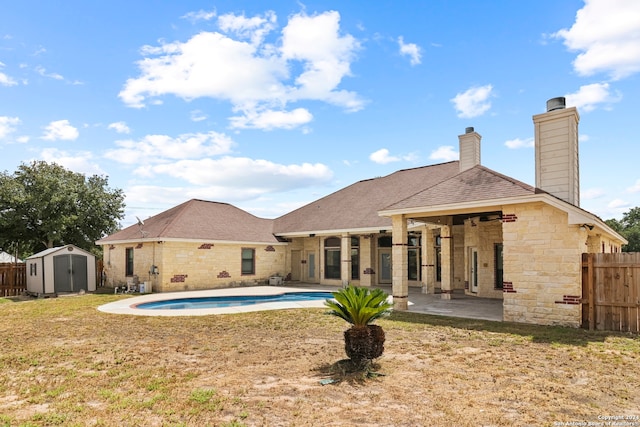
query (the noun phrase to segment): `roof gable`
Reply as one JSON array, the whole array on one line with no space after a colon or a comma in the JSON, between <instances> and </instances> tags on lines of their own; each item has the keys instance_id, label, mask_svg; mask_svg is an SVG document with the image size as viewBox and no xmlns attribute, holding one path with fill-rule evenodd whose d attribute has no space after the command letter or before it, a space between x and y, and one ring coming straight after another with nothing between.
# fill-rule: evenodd
<instances>
[{"instance_id":1,"label":"roof gable","mask_svg":"<svg viewBox=\"0 0 640 427\"><path fill-rule=\"evenodd\" d=\"M381 210L387 210L437 206L468 202L526 196L536 194L536 190L534 187L494 171L481 165L477 165L453 176L444 181L416 193Z\"/></svg>"},{"instance_id":2,"label":"roof gable","mask_svg":"<svg viewBox=\"0 0 640 427\"><path fill-rule=\"evenodd\" d=\"M223 241L277 243L277 239L272 234L272 220L259 218L230 204L193 199L147 219L141 224L135 224L113 234L98 241L98 244L120 241L150 239L185 239Z\"/></svg>"}]
</instances>

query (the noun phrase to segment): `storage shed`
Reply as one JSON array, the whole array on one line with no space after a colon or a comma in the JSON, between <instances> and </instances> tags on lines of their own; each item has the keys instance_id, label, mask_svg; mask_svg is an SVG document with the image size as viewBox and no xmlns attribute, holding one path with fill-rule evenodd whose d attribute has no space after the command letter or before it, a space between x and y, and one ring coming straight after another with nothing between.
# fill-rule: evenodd
<instances>
[{"instance_id":1,"label":"storage shed","mask_svg":"<svg viewBox=\"0 0 640 427\"><path fill-rule=\"evenodd\" d=\"M94 255L73 245L67 245L59 247L51 248L26 258L27 293L38 296L85 291L96 291L96 264Z\"/></svg>"}]
</instances>

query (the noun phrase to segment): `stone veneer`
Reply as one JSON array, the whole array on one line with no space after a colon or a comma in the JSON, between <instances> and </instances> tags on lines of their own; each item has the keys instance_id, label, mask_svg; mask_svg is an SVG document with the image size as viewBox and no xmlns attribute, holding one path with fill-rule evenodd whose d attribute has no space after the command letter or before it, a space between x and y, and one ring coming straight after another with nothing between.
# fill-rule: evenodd
<instances>
[{"instance_id":1,"label":"stone veneer","mask_svg":"<svg viewBox=\"0 0 640 427\"><path fill-rule=\"evenodd\" d=\"M505 284L503 310L504 321L509 321L549 325L559 325L579 327L581 322L581 305L573 303L573 296L581 296L581 254L587 250L587 230L580 230L580 225L569 225L567 213L543 203L503 206L503 218L510 218L502 224L503 236L504 278Z\"/></svg>"},{"instance_id":2,"label":"stone veneer","mask_svg":"<svg viewBox=\"0 0 640 427\"><path fill-rule=\"evenodd\" d=\"M246 285L265 284L270 276L284 273L286 246L261 244L243 243L234 244L205 242L145 242L141 244L129 244L105 245L104 262L108 286L122 285L115 278L125 277L125 248L134 248L134 274L140 282L150 282L153 291L162 292L217 288ZM250 248L255 250L255 275L241 275L241 248ZM151 275L149 272L151 265L157 265L159 275Z\"/></svg>"}]
</instances>

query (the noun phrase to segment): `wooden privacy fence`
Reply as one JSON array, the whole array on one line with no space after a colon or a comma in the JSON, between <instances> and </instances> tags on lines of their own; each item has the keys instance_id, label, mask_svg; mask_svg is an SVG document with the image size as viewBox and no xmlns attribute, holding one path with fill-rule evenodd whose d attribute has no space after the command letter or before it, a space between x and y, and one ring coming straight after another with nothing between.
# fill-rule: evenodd
<instances>
[{"instance_id":1,"label":"wooden privacy fence","mask_svg":"<svg viewBox=\"0 0 640 427\"><path fill-rule=\"evenodd\" d=\"M0 297L13 296L19 295L26 291L26 264L22 263L0 263Z\"/></svg>"},{"instance_id":2,"label":"wooden privacy fence","mask_svg":"<svg viewBox=\"0 0 640 427\"><path fill-rule=\"evenodd\" d=\"M636 252L630 253L582 253L582 326L591 330L602 330L640 333L640 253Z\"/></svg>"}]
</instances>

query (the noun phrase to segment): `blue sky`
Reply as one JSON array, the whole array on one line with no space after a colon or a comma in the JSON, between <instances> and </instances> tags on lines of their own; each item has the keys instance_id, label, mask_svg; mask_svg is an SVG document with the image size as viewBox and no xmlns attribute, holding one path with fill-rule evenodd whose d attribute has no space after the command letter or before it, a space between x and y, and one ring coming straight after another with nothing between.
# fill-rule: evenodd
<instances>
[{"instance_id":1,"label":"blue sky","mask_svg":"<svg viewBox=\"0 0 640 427\"><path fill-rule=\"evenodd\" d=\"M458 137L469 125L482 135L482 165L534 185L533 115L544 112L547 99L566 95L568 106L577 106L580 116L581 206L607 220L640 205L639 132L635 126L640 118L640 4L637 0L437 1L157 1L59 2L22 0L0 4L0 170L12 172L23 162L45 159L81 173L107 175L111 186L125 190L127 204L125 226L194 197L230 203L261 217L276 217L357 181L404 169L458 159Z\"/></svg>"}]
</instances>

